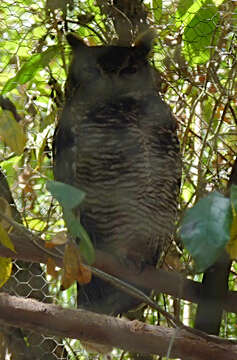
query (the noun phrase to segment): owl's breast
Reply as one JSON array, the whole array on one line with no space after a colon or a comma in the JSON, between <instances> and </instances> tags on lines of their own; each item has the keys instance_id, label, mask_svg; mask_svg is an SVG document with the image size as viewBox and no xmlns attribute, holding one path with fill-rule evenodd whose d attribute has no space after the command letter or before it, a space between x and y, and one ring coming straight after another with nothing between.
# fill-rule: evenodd
<instances>
[{"instance_id":1,"label":"owl's breast","mask_svg":"<svg viewBox=\"0 0 237 360\"><path fill-rule=\"evenodd\" d=\"M125 257L141 257L141 254L151 262L154 254L159 246L159 239L168 239L173 229L176 207L177 178L167 178L177 165L175 157L169 155L170 149L177 145L172 144L172 131L158 127L158 121L151 120L155 123L144 123L145 113L129 112L114 112L110 110L109 115L104 108L100 111L94 112L94 116L85 117L77 124L76 157L76 167L74 185L86 192L86 197L81 207L82 222L89 232L96 247L103 248Z\"/></svg>"}]
</instances>

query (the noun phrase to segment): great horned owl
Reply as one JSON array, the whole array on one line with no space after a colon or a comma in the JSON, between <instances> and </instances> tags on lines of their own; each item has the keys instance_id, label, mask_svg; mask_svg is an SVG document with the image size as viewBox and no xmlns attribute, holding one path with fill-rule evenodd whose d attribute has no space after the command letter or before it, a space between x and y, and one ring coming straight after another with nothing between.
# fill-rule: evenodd
<instances>
[{"instance_id":1,"label":"great horned owl","mask_svg":"<svg viewBox=\"0 0 237 360\"><path fill-rule=\"evenodd\" d=\"M73 50L73 57L69 70L66 86L66 101L55 133L54 144L55 149L54 160L54 171L55 179L77 187L86 192L86 196L80 208L80 221L91 237L94 247L113 254L121 260L121 265L131 261L139 270L146 264L155 266L163 250L167 248L172 238L176 213L178 185L180 176L180 158L178 142L176 134L176 122L168 107L157 93L153 80L151 67L147 58L151 45L141 39L139 43L132 47L106 46L88 46L73 34L68 34L67 39ZM94 276L91 283L80 288L79 295L79 306L89 310L114 315L127 311L136 305L138 301Z\"/></svg>"}]
</instances>

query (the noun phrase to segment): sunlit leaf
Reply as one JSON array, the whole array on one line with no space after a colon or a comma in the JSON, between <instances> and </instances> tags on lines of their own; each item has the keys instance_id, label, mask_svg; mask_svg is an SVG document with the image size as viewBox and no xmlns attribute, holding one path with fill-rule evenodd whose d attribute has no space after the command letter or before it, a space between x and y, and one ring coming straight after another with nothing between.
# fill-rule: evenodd
<instances>
[{"instance_id":1,"label":"sunlit leaf","mask_svg":"<svg viewBox=\"0 0 237 360\"><path fill-rule=\"evenodd\" d=\"M237 257L237 214L235 210L233 208L233 220L230 231L230 239L228 243L227 244L226 249L229 254L231 259L236 259Z\"/></svg>"},{"instance_id":2,"label":"sunlit leaf","mask_svg":"<svg viewBox=\"0 0 237 360\"><path fill-rule=\"evenodd\" d=\"M192 20L203 5L203 2L199 0L180 0L177 10L175 18L176 18L176 24L178 27L182 25L183 26L187 26Z\"/></svg>"},{"instance_id":3,"label":"sunlit leaf","mask_svg":"<svg viewBox=\"0 0 237 360\"><path fill-rule=\"evenodd\" d=\"M14 245L9 237L7 232L4 228L0 222L0 244L4 246L14 252L15 252L15 250Z\"/></svg>"},{"instance_id":4,"label":"sunlit leaf","mask_svg":"<svg viewBox=\"0 0 237 360\"><path fill-rule=\"evenodd\" d=\"M176 20L176 24L179 28L181 26L184 28L183 39L184 40L183 53L185 57L190 64L201 64L206 62L209 60L211 52L211 47L216 44L219 34L219 28L216 26L219 22L219 14L217 6L221 4L224 0L214 0L216 1L208 0L204 1L198 0L180 0L179 2L177 11L175 16Z\"/></svg>"},{"instance_id":5,"label":"sunlit leaf","mask_svg":"<svg viewBox=\"0 0 237 360\"><path fill-rule=\"evenodd\" d=\"M184 29L183 39L184 41L183 53L185 57L190 64L200 64L205 63L209 60L211 53L211 49L215 44L217 40L219 33L219 29L217 25L219 22L219 18L220 16L217 8L211 0L208 0L203 3L199 1L198 3L203 5L195 12L191 12L189 8L188 12L193 15L192 20L189 16L190 21L188 23L186 18L186 25Z\"/></svg>"},{"instance_id":6,"label":"sunlit leaf","mask_svg":"<svg viewBox=\"0 0 237 360\"><path fill-rule=\"evenodd\" d=\"M11 219L12 217L11 208L9 204L5 198L1 197L0 198L0 212L5 215ZM8 231L11 226L5 219L1 219L0 217L0 222L5 230Z\"/></svg>"},{"instance_id":7,"label":"sunlit leaf","mask_svg":"<svg viewBox=\"0 0 237 360\"><path fill-rule=\"evenodd\" d=\"M195 189L194 189L192 184L188 183L184 185L182 189L182 193L181 195L184 200L186 203L189 202L193 195L195 191Z\"/></svg>"},{"instance_id":8,"label":"sunlit leaf","mask_svg":"<svg viewBox=\"0 0 237 360\"><path fill-rule=\"evenodd\" d=\"M203 0L179 0L179 1L177 9L175 16L177 26L187 26L197 14L201 8L209 7L214 6L212 5L218 6L222 4L224 0L215 0L211 1Z\"/></svg>"},{"instance_id":9,"label":"sunlit leaf","mask_svg":"<svg viewBox=\"0 0 237 360\"><path fill-rule=\"evenodd\" d=\"M236 185L232 185L231 188L230 196L232 208L233 221L231 226L230 235L230 239L228 243L226 248L232 260L237 258L237 187Z\"/></svg>"},{"instance_id":10,"label":"sunlit leaf","mask_svg":"<svg viewBox=\"0 0 237 360\"><path fill-rule=\"evenodd\" d=\"M179 20L180 19L184 20L183 19L184 15L187 14L187 16L190 12L191 11L186 11L192 6L195 1L196 0L180 0L178 4L177 10L175 18Z\"/></svg>"},{"instance_id":11,"label":"sunlit leaf","mask_svg":"<svg viewBox=\"0 0 237 360\"><path fill-rule=\"evenodd\" d=\"M22 125L17 122L10 111L1 111L0 109L0 136L5 143L10 147L12 151L19 155L23 153L26 143L26 136L23 129Z\"/></svg>"},{"instance_id":12,"label":"sunlit leaf","mask_svg":"<svg viewBox=\"0 0 237 360\"><path fill-rule=\"evenodd\" d=\"M12 268L12 262L10 258L6 258L0 257L0 288L5 284L10 277L11 276Z\"/></svg>"},{"instance_id":13,"label":"sunlit leaf","mask_svg":"<svg viewBox=\"0 0 237 360\"><path fill-rule=\"evenodd\" d=\"M212 0L213 2L216 6L220 6L224 1L225 0Z\"/></svg>"},{"instance_id":14,"label":"sunlit leaf","mask_svg":"<svg viewBox=\"0 0 237 360\"><path fill-rule=\"evenodd\" d=\"M198 271L203 271L214 263L224 249L230 237L230 229L232 221L232 214L231 210L230 199L226 198L221 194L217 192L213 192L206 197L202 199L192 208L187 211L184 217L180 233L182 241L187 249L195 260Z\"/></svg>"},{"instance_id":15,"label":"sunlit leaf","mask_svg":"<svg viewBox=\"0 0 237 360\"><path fill-rule=\"evenodd\" d=\"M41 219L37 218L27 217L25 219L25 225L29 226L27 227L35 231L39 231L40 232L44 231L45 228L47 224L46 223L46 222ZM30 188L26 189L29 190L30 190Z\"/></svg>"},{"instance_id":16,"label":"sunlit leaf","mask_svg":"<svg viewBox=\"0 0 237 360\"><path fill-rule=\"evenodd\" d=\"M237 213L237 185L233 185L231 186L230 197L231 203L236 213Z\"/></svg>"},{"instance_id":17,"label":"sunlit leaf","mask_svg":"<svg viewBox=\"0 0 237 360\"><path fill-rule=\"evenodd\" d=\"M158 23L161 17L162 13L162 0L153 0L152 3L152 8L154 16L156 23Z\"/></svg>"},{"instance_id":18,"label":"sunlit leaf","mask_svg":"<svg viewBox=\"0 0 237 360\"><path fill-rule=\"evenodd\" d=\"M2 169L7 173L8 177L8 181L9 185L12 185L15 181L17 177L17 170L18 165L22 158L22 154L21 156L16 156L12 157L9 159L1 162L0 164Z\"/></svg>"},{"instance_id":19,"label":"sunlit leaf","mask_svg":"<svg viewBox=\"0 0 237 360\"><path fill-rule=\"evenodd\" d=\"M25 63L14 77L8 80L3 89L2 92L3 95L15 88L20 84L24 84L33 78L38 71L43 68L56 56L58 51L58 47L56 46L51 46L45 51L38 54L35 54L30 57L26 63Z\"/></svg>"}]
</instances>

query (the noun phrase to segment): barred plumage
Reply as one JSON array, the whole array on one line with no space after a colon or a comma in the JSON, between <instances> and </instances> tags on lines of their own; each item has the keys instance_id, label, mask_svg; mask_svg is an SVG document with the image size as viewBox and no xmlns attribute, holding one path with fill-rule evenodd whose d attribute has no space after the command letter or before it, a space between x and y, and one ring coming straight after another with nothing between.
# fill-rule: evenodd
<instances>
[{"instance_id":1,"label":"barred plumage","mask_svg":"<svg viewBox=\"0 0 237 360\"><path fill-rule=\"evenodd\" d=\"M68 40L73 49L73 58L70 68L66 88L66 102L55 135L55 150L54 169L55 179L76 186L86 192L86 197L80 208L81 222L89 233L96 248L115 254L122 262L131 261L136 265L138 270L145 264L156 265L162 251L170 245L176 214L178 185L180 176L180 159L178 142L176 134L176 123L168 107L156 92L147 58L150 47L145 42L133 47L102 46L89 47L73 35L69 35ZM116 314L127 311L135 305L137 301L100 280L93 277L92 282L79 291L79 305L90 310L111 314Z\"/></svg>"}]
</instances>

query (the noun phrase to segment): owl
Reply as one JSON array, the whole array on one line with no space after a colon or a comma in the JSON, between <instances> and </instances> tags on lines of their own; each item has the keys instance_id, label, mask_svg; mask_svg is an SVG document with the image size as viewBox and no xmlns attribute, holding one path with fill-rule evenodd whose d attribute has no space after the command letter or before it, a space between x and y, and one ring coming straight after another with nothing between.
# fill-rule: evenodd
<instances>
[{"instance_id":1,"label":"owl","mask_svg":"<svg viewBox=\"0 0 237 360\"><path fill-rule=\"evenodd\" d=\"M73 34L68 34L67 39L72 49L72 58L66 83L65 102L54 136L54 175L56 180L69 184L84 191L87 195L80 206L80 221L89 234L95 248L115 256L123 267L130 263L137 269L137 275L147 265L155 266L172 241L175 223L180 175L180 159L179 146L176 131L176 121L171 112L158 93L153 78L153 70L148 59L151 48L151 41L143 37L132 47L112 46L89 46L82 40ZM126 312L138 305L138 300L94 276L90 283L80 287L78 297L78 306L91 311L113 315Z\"/></svg>"}]
</instances>

